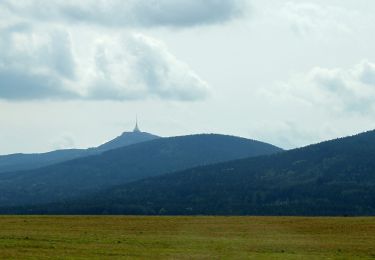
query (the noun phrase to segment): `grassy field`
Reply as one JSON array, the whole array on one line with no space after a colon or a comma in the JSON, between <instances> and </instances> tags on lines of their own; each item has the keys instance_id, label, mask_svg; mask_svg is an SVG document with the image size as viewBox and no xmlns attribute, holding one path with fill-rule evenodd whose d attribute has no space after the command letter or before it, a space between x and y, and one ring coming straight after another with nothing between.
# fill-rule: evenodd
<instances>
[{"instance_id":1,"label":"grassy field","mask_svg":"<svg viewBox=\"0 0 375 260\"><path fill-rule=\"evenodd\" d=\"M124 258L153 259L282 259L375 259L375 218L306 218L284 217L116 217L112 216L98 217L65 217L43 216L1 216L0 221L0 259L44 259L48 258L59 259L120 259Z\"/></svg>"}]
</instances>

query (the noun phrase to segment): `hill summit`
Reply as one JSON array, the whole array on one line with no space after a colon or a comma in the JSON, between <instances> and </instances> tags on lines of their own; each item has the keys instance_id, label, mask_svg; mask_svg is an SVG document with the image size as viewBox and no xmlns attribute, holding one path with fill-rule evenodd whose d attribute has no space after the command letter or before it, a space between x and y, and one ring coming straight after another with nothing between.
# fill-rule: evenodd
<instances>
[{"instance_id":1,"label":"hill summit","mask_svg":"<svg viewBox=\"0 0 375 260\"><path fill-rule=\"evenodd\" d=\"M161 137L146 132L142 132L139 130L136 131L137 127L133 132L125 132L121 134L121 135L110 141L101 145L96 148L100 151L105 151L122 147L142 142L149 141L160 138Z\"/></svg>"},{"instance_id":2,"label":"hill summit","mask_svg":"<svg viewBox=\"0 0 375 260\"><path fill-rule=\"evenodd\" d=\"M70 160L99 154L109 150L115 149L134 144L153 140L161 137L149 133L140 131L138 124L137 120L133 132L125 132L119 136L97 147L86 149L72 149L58 150L45 153L40 153L24 154L20 153L0 156L0 172L6 172L24 170L34 169Z\"/></svg>"}]
</instances>

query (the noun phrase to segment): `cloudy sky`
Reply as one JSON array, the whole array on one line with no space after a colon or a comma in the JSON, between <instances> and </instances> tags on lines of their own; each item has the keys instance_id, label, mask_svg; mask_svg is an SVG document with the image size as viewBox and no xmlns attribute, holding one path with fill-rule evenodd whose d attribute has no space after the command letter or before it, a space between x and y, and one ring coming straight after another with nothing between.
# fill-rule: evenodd
<instances>
[{"instance_id":1,"label":"cloudy sky","mask_svg":"<svg viewBox=\"0 0 375 260\"><path fill-rule=\"evenodd\" d=\"M140 119L141 130L165 136L199 133L218 133L236 135L269 142L284 148L293 148L329 139L375 129L375 1L369 0L169 0L1 0L0 8L0 154L20 152L40 152L63 148L95 146L133 128L136 113Z\"/></svg>"}]
</instances>

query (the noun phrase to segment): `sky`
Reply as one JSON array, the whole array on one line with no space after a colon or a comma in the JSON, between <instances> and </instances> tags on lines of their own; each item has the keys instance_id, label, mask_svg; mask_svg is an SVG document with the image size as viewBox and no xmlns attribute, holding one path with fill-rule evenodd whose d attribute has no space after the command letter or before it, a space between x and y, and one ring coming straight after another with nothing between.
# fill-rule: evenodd
<instances>
[{"instance_id":1,"label":"sky","mask_svg":"<svg viewBox=\"0 0 375 260\"><path fill-rule=\"evenodd\" d=\"M0 8L0 154L42 152L58 149L95 147L133 128L137 114L141 130L165 137L201 133L216 133L234 135L263 141L288 149L375 129L375 1L369 0L176 0L49 0L1 0Z\"/></svg>"}]
</instances>

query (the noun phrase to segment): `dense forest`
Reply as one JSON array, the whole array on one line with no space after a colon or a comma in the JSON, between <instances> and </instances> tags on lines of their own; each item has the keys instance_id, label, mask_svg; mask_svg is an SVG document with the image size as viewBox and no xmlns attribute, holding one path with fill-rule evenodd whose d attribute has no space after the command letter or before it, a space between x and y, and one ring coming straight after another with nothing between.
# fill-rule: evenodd
<instances>
[{"instance_id":1,"label":"dense forest","mask_svg":"<svg viewBox=\"0 0 375 260\"><path fill-rule=\"evenodd\" d=\"M199 167L183 171L145 179L106 190L77 200L65 201L51 204L18 208L2 208L3 213L103 214L194 215L202 214L213 215L375 215L375 130L355 136L338 139L298 149L270 155Z\"/></svg>"},{"instance_id":2,"label":"dense forest","mask_svg":"<svg viewBox=\"0 0 375 260\"><path fill-rule=\"evenodd\" d=\"M138 143L156 139L161 137L144 132L124 132L123 134L97 147L85 149L66 149L43 153L22 154L20 153L0 156L0 173L6 172L35 169L55 164L66 161L98 154L110 150Z\"/></svg>"},{"instance_id":3,"label":"dense forest","mask_svg":"<svg viewBox=\"0 0 375 260\"><path fill-rule=\"evenodd\" d=\"M44 203L67 199L97 192L115 185L125 184L132 181L199 166L236 159L273 153L282 151L281 149L265 143L237 137L210 134L212 135L196 135L167 138L162 138L114 149L97 155L81 158L42 168L27 171L4 173L0 174L0 206Z\"/></svg>"}]
</instances>

